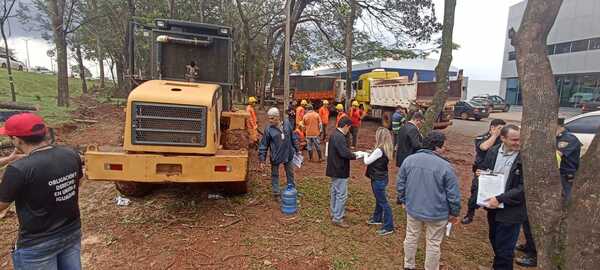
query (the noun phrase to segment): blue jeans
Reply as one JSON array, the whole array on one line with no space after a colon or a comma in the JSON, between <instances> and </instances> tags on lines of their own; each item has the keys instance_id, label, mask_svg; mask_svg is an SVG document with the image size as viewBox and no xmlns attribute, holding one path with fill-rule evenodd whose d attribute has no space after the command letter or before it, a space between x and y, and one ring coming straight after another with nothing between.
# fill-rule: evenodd
<instances>
[{"instance_id":1,"label":"blue jeans","mask_svg":"<svg viewBox=\"0 0 600 270\"><path fill-rule=\"evenodd\" d=\"M320 138L318 137L306 137L307 141L307 150L309 151L320 150Z\"/></svg>"},{"instance_id":2,"label":"blue jeans","mask_svg":"<svg viewBox=\"0 0 600 270\"><path fill-rule=\"evenodd\" d=\"M345 209L345 205L347 200L348 194L348 178L332 178L332 181L330 191L330 210L332 218L332 221L336 222L340 222L344 217Z\"/></svg>"},{"instance_id":3,"label":"blue jeans","mask_svg":"<svg viewBox=\"0 0 600 270\"><path fill-rule=\"evenodd\" d=\"M279 186L279 168L281 164L283 164L285 169L287 185L291 185L291 186L295 187L294 178L293 162L290 161L290 162L278 164L271 164L272 187L272 191L273 195L279 195L281 191L280 187Z\"/></svg>"},{"instance_id":4,"label":"blue jeans","mask_svg":"<svg viewBox=\"0 0 600 270\"><path fill-rule=\"evenodd\" d=\"M489 238L494 252L493 267L494 270L513 270L514 250L519 236L521 224L512 224L499 222L495 221L495 213L488 211Z\"/></svg>"},{"instance_id":5,"label":"blue jeans","mask_svg":"<svg viewBox=\"0 0 600 270\"><path fill-rule=\"evenodd\" d=\"M376 206L372 218L372 220L376 222L383 222L383 226L382 229L389 231L394 230L392 210L387 200L386 193L386 189L388 182L388 177L380 180L372 180L371 183L372 188L375 198L376 202Z\"/></svg>"},{"instance_id":6,"label":"blue jeans","mask_svg":"<svg viewBox=\"0 0 600 270\"><path fill-rule=\"evenodd\" d=\"M65 235L61 234L51 238L47 241L34 246L21 248L17 247L12 253L13 265L15 270L77 270L81 269L80 255L81 245L81 231L79 230L74 233Z\"/></svg>"}]
</instances>

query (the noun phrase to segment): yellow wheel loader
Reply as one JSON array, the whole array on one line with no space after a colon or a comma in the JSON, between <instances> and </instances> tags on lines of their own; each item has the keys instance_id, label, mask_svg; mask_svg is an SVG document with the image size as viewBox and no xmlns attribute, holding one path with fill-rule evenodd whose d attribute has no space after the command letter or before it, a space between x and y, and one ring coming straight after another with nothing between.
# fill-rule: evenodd
<instances>
[{"instance_id":1,"label":"yellow wheel loader","mask_svg":"<svg viewBox=\"0 0 600 270\"><path fill-rule=\"evenodd\" d=\"M117 189L126 196L142 197L152 190L153 184L168 183L221 183L232 193L247 193L248 159L247 144L239 147L223 147L222 142L226 134L244 134L246 120L249 115L245 112L231 112L229 99L233 80L233 30L229 27L172 20L155 20L153 27L134 22L130 23L128 38L130 56L128 75L133 89L128 96L122 149L107 151L101 147L89 146L85 154L86 177L91 180L115 181ZM142 57L134 57L141 52Z\"/></svg>"}]
</instances>

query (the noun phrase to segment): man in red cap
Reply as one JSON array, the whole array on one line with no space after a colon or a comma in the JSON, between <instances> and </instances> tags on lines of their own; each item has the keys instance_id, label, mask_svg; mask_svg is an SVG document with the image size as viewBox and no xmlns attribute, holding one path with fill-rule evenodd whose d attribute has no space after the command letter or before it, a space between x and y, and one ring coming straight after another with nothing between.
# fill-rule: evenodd
<instances>
[{"instance_id":1,"label":"man in red cap","mask_svg":"<svg viewBox=\"0 0 600 270\"><path fill-rule=\"evenodd\" d=\"M78 193L79 181L83 175L81 159L76 151L63 147L50 145L46 139L47 128L42 118L32 113L24 113L11 116L0 130L0 135L9 137L22 157L15 152L9 158L3 159L4 163L12 162L6 168L0 187L0 211L5 210L14 201L20 226L16 244L12 254L14 269L81 269L80 254L81 230L80 214L78 203Z\"/></svg>"}]
</instances>

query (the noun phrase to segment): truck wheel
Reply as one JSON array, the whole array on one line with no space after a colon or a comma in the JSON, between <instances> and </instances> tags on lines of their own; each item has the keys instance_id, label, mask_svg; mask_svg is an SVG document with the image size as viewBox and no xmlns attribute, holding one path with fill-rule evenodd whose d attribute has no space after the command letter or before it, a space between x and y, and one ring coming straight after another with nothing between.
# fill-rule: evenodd
<instances>
[{"instance_id":1,"label":"truck wheel","mask_svg":"<svg viewBox=\"0 0 600 270\"><path fill-rule=\"evenodd\" d=\"M461 119L464 120L468 120L469 118L468 114L465 112L464 112L460 114Z\"/></svg>"},{"instance_id":2,"label":"truck wheel","mask_svg":"<svg viewBox=\"0 0 600 270\"><path fill-rule=\"evenodd\" d=\"M226 186L225 190L228 194L235 195L242 195L248 193L248 181L244 181L240 182L235 182L226 184Z\"/></svg>"},{"instance_id":3,"label":"truck wheel","mask_svg":"<svg viewBox=\"0 0 600 270\"><path fill-rule=\"evenodd\" d=\"M153 189L153 188L152 184L143 183L135 182L128 182L119 181L115 182L115 184L116 189L123 195L129 197L142 197L148 195Z\"/></svg>"},{"instance_id":4,"label":"truck wheel","mask_svg":"<svg viewBox=\"0 0 600 270\"><path fill-rule=\"evenodd\" d=\"M508 112L510 109L510 105L506 105L503 111L506 112Z\"/></svg>"}]
</instances>

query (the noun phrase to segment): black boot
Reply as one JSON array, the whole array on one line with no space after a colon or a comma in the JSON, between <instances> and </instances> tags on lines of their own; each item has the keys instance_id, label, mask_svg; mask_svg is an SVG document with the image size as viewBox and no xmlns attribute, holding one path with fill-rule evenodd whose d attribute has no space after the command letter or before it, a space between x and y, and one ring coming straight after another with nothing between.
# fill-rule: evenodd
<instances>
[{"instance_id":1,"label":"black boot","mask_svg":"<svg viewBox=\"0 0 600 270\"><path fill-rule=\"evenodd\" d=\"M468 211L467 215L462 219L461 223L466 225L472 223L473 221L474 215L474 211Z\"/></svg>"},{"instance_id":2,"label":"black boot","mask_svg":"<svg viewBox=\"0 0 600 270\"><path fill-rule=\"evenodd\" d=\"M524 256L516 259L515 262L518 265L524 267L536 267L537 265L537 258L533 256L527 255Z\"/></svg>"}]
</instances>

